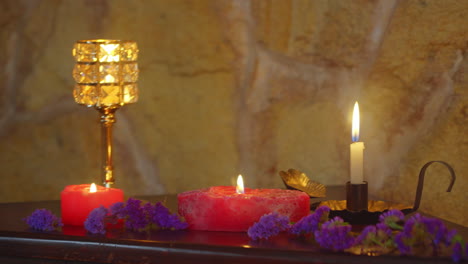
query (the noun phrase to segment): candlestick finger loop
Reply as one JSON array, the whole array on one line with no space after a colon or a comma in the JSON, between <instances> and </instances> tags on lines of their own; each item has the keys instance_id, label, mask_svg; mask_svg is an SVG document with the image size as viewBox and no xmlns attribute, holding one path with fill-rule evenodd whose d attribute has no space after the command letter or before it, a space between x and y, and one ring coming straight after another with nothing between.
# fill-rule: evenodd
<instances>
[{"instance_id":1,"label":"candlestick finger loop","mask_svg":"<svg viewBox=\"0 0 468 264\"><path fill-rule=\"evenodd\" d=\"M418 182L415 199L413 208L412 210L416 212L419 208L422 196L424 181L426 171L429 166L435 163L439 163L442 164L449 170L451 178L450 183L448 187L447 192L451 192L451 190L454 184L456 179L456 175L454 170L447 162L441 161L428 161L421 169L419 175Z\"/></svg>"}]
</instances>

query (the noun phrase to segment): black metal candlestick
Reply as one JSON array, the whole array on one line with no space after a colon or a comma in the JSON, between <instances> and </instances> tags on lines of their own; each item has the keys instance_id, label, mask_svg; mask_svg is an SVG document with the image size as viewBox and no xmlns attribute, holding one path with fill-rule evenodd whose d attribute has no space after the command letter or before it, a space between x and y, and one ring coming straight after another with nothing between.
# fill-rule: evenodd
<instances>
[{"instance_id":1,"label":"black metal candlestick","mask_svg":"<svg viewBox=\"0 0 468 264\"><path fill-rule=\"evenodd\" d=\"M456 179L455 171L449 164L443 161L429 161L420 170L415 200L413 206L384 201L374 200L368 200L368 187L367 182L360 184L351 184L349 181L346 185L346 200L326 200L311 204L311 210L315 210L318 206L328 206L331 210L329 216L330 219L336 216L341 217L344 221L354 225L363 225L376 224L379 220L379 216L386 211L393 209L397 209L401 211L406 215L417 211L420 205L422 196L425 173L427 169L431 164L438 163L443 165L450 171L450 183L447 192L451 191ZM294 171L296 173L279 172L287 188L307 192L311 198L323 197L325 193L325 188L318 188L321 184L308 179L304 173L290 169L288 172ZM320 189L319 195L316 194L316 189Z\"/></svg>"}]
</instances>

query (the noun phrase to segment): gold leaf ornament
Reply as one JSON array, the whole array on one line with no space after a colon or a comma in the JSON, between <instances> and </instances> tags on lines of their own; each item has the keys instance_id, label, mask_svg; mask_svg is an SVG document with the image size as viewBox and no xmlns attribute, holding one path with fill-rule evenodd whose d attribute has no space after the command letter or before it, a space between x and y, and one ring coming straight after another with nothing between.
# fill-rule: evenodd
<instances>
[{"instance_id":1,"label":"gold leaf ornament","mask_svg":"<svg viewBox=\"0 0 468 264\"><path fill-rule=\"evenodd\" d=\"M307 177L305 173L294 169L290 169L287 171L280 171L279 173L284 183L288 189L292 189L302 191L306 193L311 197L326 197L326 189L324 185L320 183L311 180Z\"/></svg>"}]
</instances>

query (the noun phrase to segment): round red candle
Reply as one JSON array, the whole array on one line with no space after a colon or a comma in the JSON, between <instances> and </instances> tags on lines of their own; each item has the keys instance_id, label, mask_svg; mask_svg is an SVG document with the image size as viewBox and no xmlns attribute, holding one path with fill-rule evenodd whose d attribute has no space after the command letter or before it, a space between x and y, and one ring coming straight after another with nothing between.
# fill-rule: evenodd
<instances>
[{"instance_id":1,"label":"round red candle","mask_svg":"<svg viewBox=\"0 0 468 264\"><path fill-rule=\"evenodd\" d=\"M61 210L62 222L66 225L82 226L88 215L92 210L101 206L109 207L111 205L117 202L123 202L124 198L122 189L108 188L101 186L96 186L97 188L96 192L90 192L90 184L82 184L80 185L72 185L66 186L64 190L61 193Z\"/></svg>"},{"instance_id":2,"label":"round red candle","mask_svg":"<svg viewBox=\"0 0 468 264\"><path fill-rule=\"evenodd\" d=\"M278 212L279 214L289 216L291 221L295 222L310 213L310 199L308 195L300 191L276 189L252 189L246 188L245 193L241 194L236 193L236 187L230 186L219 186L204 189L185 192L178 195L178 204L179 214L184 217L188 224L190 229L197 230L224 231L245 231L256 222L265 214L273 212Z\"/></svg>"}]
</instances>

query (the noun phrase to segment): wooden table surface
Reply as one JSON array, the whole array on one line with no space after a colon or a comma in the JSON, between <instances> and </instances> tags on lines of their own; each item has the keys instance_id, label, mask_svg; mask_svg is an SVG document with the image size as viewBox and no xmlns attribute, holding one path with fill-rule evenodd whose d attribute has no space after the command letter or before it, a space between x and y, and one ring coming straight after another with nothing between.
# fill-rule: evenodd
<instances>
[{"instance_id":1,"label":"wooden table surface","mask_svg":"<svg viewBox=\"0 0 468 264\"><path fill-rule=\"evenodd\" d=\"M87 234L83 228L69 227L63 227L61 231L49 232L38 232L29 230L27 226L21 219L31 214L35 209L46 208L60 216L60 201L44 201L40 202L10 203L0 203L0 263L157 263L292 263L451 263L450 258L424 258L389 256L360 256L344 253L335 253L321 250L312 244L286 235L281 235L270 240L257 242L250 241L246 233L198 231L163 231L133 232L118 230L112 230L104 236ZM152 202L165 200L168 207L174 210L177 206L175 195L166 196L138 197ZM342 193L342 188L328 189L337 199L341 199ZM466 239L468 232L467 228L448 223L452 227L456 227Z\"/></svg>"}]
</instances>

